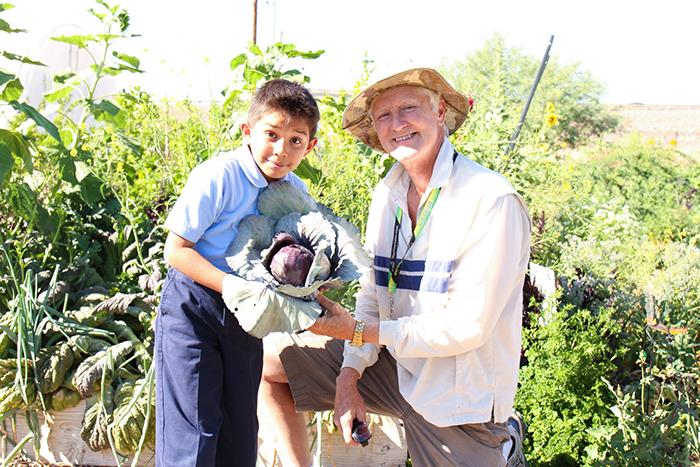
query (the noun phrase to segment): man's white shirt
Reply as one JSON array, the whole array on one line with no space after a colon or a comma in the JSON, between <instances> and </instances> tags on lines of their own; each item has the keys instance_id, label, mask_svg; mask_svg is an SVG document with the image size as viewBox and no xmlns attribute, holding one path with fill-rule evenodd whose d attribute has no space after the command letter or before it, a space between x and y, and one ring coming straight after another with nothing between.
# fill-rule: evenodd
<instances>
[{"instance_id":1,"label":"man's white shirt","mask_svg":"<svg viewBox=\"0 0 700 467\"><path fill-rule=\"evenodd\" d=\"M432 188L442 189L422 232L404 258L394 294L388 293L389 266L397 206L407 213L406 196L410 181L401 164L396 164L375 189L366 231L366 245L373 257L374 267L362 279L356 305L356 318L369 321L380 320L379 341L396 359L401 393L414 409L437 427L491 421L504 422L511 413L517 385L521 345L522 287L530 252L530 221L526 205L505 178L459 154L453 162L454 148L446 137L437 157L430 183L421 202L421 208ZM346 345L343 367L352 367L360 373L376 362L379 347L370 343L358 348ZM411 238L411 221L405 214L400 225L397 258L401 259Z\"/></svg>"}]
</instances>

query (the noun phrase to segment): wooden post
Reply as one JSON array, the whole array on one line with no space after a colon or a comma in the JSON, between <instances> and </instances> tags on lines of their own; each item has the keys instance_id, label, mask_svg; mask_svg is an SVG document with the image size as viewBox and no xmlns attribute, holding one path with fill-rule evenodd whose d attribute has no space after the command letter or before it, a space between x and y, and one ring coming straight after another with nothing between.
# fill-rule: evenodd
<instances>
[{"instance_id":1,"label":"wooden post","mask_svg":"<svg viewBox=\"0 0 700 467\"><path fill-rule=\"evenodd\" d=\"M257 0L253 0L253 15L252 36L252 42L257 45Z\"/></svg>"}]
</instances>

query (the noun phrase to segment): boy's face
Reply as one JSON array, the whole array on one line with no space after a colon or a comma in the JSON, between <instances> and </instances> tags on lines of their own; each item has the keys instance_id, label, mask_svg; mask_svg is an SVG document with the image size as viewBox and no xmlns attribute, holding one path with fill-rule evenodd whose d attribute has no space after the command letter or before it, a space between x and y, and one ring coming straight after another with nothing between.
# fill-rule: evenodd
<instances>
[{"instance_id":1,"label":"boy's face","mask_svg":"<svg viewBox=\"0 0 700 467\"><path fill-rule=\"evenodd\" d=\"M244 141L250 148L255 161L268 182L280 179L298 167L303 158L315 147L318 139L310 137L310 129L306 121L300 117L291 117L282 111L274 111L264 114L262 118L251 126L247 123L241 124Z\"/></svg>"}]
</instances>

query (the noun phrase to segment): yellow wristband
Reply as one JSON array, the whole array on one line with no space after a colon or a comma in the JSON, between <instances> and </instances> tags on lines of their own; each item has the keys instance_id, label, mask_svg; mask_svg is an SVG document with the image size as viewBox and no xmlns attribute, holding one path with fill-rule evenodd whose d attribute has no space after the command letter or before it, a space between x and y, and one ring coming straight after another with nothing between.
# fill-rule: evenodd
<instances>
[{"instance_id":1,"label":"yellow wristband","mask_svg":"<svg viewBox=\"0 0 700 467\"><path fill-rule=\"evenodd\" d=\"M350 345L358 347L364 344L363 336L364 326L364 322L360 320L355 320L355 326L353 336L351 342L350 340Z\"/></svg>"}]
</instances>

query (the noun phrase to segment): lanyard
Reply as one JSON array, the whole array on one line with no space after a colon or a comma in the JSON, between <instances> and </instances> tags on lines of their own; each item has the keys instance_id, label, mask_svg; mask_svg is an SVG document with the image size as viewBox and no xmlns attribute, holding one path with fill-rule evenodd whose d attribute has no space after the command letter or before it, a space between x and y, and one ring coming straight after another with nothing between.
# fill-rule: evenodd
<instances>
[{"instance_id":1,"label":"lanyard","mask_svg":"<svg viewBox=\"0 0 700 467\"><path fill-rule=\"evenodd\" d=\"M396 291L398 278L405 257L417 238L422 232L435 204L439 196L441 188L437 187L432 189L425 204L421 210L419 217L409 242L402 258L398 260L397 254L399 234L403 213L402 207L397 206L396 210L391 249L391 255L388 274L388 291L390 295ZM452 159L453 164L458 154L455 149Z\"/></svg>"},{"instance_id":2,"label":"lanyard","mask_svg":"<svg viewBox=\"0 0 700 467\"><path fill-rule=\"evenodd\" d=\"M404 254L399 261L397 257L398 241L403 212L402 208L397 206L395 218L391 251L391 256L389 266L389 273L388 287L389 293L395 292L399 274L405 257L417 238L422 232L436 202L440 193L440 188L434 188L430 193L426 202L422 210Z\"/></svg>"}]
</instances>

